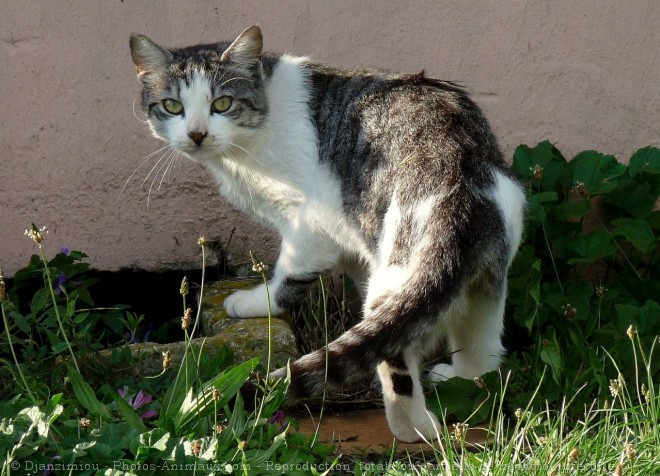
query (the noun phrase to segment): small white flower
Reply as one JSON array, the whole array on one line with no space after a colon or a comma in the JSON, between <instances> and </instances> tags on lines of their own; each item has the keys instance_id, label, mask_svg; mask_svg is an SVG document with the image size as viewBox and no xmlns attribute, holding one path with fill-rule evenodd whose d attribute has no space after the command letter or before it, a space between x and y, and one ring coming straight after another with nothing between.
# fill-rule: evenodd
<instances>
[{"instance_id":1,"label":"small white flower","mask_svg":"<svg viewBox=\"0 0 660 476\"><path fill-rule=\"evenodd\" d=\"M36 244L40 245L48 231L45 226L39 229L36 225L32 224L30 228L25 230L25 236L33 240Z\"/></svg>"},{"instance_id":2,"label":"small white flower","mask_svg":"<svg viewBox=\"0 0 660 476\"><path fill-rule=\"evenodd\" d=\"M263 273L268 270L268 266L264 264L261 262L255 262L252 267L253 271L260 273Z\"/></svg>"}]
</instances>

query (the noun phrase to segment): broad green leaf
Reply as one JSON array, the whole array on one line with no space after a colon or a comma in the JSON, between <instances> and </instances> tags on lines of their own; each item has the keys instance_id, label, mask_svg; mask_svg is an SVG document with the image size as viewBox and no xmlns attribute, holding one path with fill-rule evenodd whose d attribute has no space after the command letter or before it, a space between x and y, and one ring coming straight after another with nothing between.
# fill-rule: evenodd
<instances>
[{"instance_id":1,"label":"broad green leaf","mask_svg":"<svg viewBox=\"0 0 660 476\"><path fill-rule=\"evenodd\" d=\"M53 395L47 403L46 409L46 413L50 416L56 413L57 407L61 407L59 404L63 396L63 393L60 393Z\"/></svg>"},{"instance_id":2,"label":"broad green leaf","mask_svg":"<svg viewBox=\"0 0 660 476\"><path fill-rule=\"evenodd\" d=\"M87 384L79 372L71 366L68 366L68 372L74 392L80 403L82 405L93 415L108 416L108 409L97 398L93 390L89 384Z\"/></svg>"},{"instance_id":3,"label":"broad green leaf","mask_svg":"<svg viewBox=\"0 0 660 476\"><path fill-rule=\"evenodd\" d=\"M171 440L169 432L166 431L160 428L154 428L154 429L146 433L140 435L140 444L147 447L152 448L159 451L164 451L168 449L168 444Z\"/></svg>"},{"instance_id":4,"label":"broad green leaf","mask_svg":"<svg viewBox=\"0 0 660 476\"><path fill-rule=\"evenodd\" d=\"M269 416L276 412L282 405L286 396L286 392L290 381L290 375L287 375L287 377L278 382L277 386L271 388L264 401L263 406L262 415Z\"/></svg>"},{"instance_id":5,"label":"broad green leaf","mask_svg":"<svg viewBox=\"0 0 660 476\"><path fill-rule=\"evenodd\" d=\"M631 177L633 177L642 172L653 174L660 174L660 149L650 146L637 150L631 158L629 164L629 173Z\"/></svg>"},{"instance_id":6,"label":"broad green leaf","mask_svg":"<svg viewBox=\"0 0 660 476\"><path fill-rule=\"evenodd\" d=\"M585 281L569 282L562 293L553 286L545 286L543 296L544 302L559 315L566 317L567 320L573 320L582 321L587 319L589 314L589 298L594 294L594 286L589 282ZM574 310L568 313L570 308Z\"/></svg>"},{"instance_id":7,"label":"broad green leaf","mask_svg":"<svg viewBox=\"0 0 660 476\"><path fill-rule=\"evenodd\" d=\"M50 295L49 290L43 288L36 291L32 299L30 307L31 311L35 314L42 310L46 307L50 300Z\"/></svg>"},{"instance_id":8,"label":"broad green leaf","mask_svg":"<svg viewBox=\"0 0 660 476\"><path fill-rule=\"evenodd\" d=\"M533 197L537 197L539 202L544 203L550 202L554 202L558 200L558 195L556 192L552 191L548 191L546 192L541 192L533 195Z\"/></svg>"},{"instance_id":9,"label":"broad green leaf","mask_svg":"<svg viewBox=\"0 0 660 476\"><path fill-rule=\"evenodd\" d=\"M528 219L538 222L543 222L546 215L543 203L553 202L557 200L558 196L556 192L551 191L549 192L543 192L532 194L528 200L527 213Z\"/></svg>"},{"instance_id":10,"label":"broad green leaf","mask_svg":"<svg viewBox=\"0 0 660 476\"><path fill-rule=\"evenodd\" d=\"M652 253L658 245L658 240L655 235L651 226L647 220L632 218L622 218L611 221L615 225L614 234L623 238L633 244L634 247L646 254Z\"/></svg>"},{"instance_id":11,"label":"broad green leaf","mask_svg":"<svg viewBox=\"0 0 660 476\"><path fill-rule=\"evenodd\" d=\"M69 320L72 320L75 312L76 300L78 299L69 297L67 300L66 313L65 311L64 317Z\"/></svg>"},{"instance_id":12,"label":"broad green leaf","mask_svg":"<svg viewBox=\"0 0 660 476\"><path fill-rule=\"evenodd\" d=\"M539 180L542 190L552 190L566 167L566 160L556 148L549 141L545 141L532 148L526 145L518 146L514 154L512 168L519 177L524 180L529 180L533 183L538 180L534 176L534 171L538 168L541 179Z\"/></svg>"},{"instance_id":13,"label":"broad green leaf","mask_svg":"<svg viewBox=\"0 0 660 476\"><path fill-rule=\"evenodd\" d=\"M85 254L86 253L76 250L71 250L68 256L75 260L81 260L89 256Z\"/></svg>"},{"instance_id":14,"label":"broad green leaf","mask_svg":"<svg viewBox=\"0 0 660 476\"><path fill-rule=\"evenodd\" d=\"M656 335L660 327L660 306L657 302L650 300L646 300L643 306L627 304L616 304L615 308L618 324L618 329L622 336L630 324L636 326L638 333L645 336Z\"/></svg>"},{"instance_id":15,"label":"broad green leaf","mask_svg":"<svg viewBox=\"0 0 660 476\"><path fill-rule=\"evenodd\" d=\"M10 311L9 315L21 331L29 335L31 328L27 320L19 312L15 311Z\"/></svg>"},{"instance_id":16,"label":"broad green leaf","mask_svg":"<svg viewBox=\"0 0 660 476\"><path fill-rule=\"evenodd\" d=\"M583 151L573 158L569 163L573 187L579 183L583 183L586 188L589 195L593 196L609 192L615 189L618 183L618 177L622 176L626 171L626 166L618 162L614 156L610 155L606 155L593 151Z\"/></svg>"},{"instance_id":17,"label":"broad green leaf","mask_svg":"<svg viewBox=\"0 0 660 476\"><path fill-rule=\"evenodd\" d=\"M202 385L202 389L195 395L190 389L173 419L177 436L190 430L190 425L200 420L212 412L214 408L223 408L236 394L247 380L258 364L260 359L256 358L239 365L221 374ZM221 396L217 402L213 399L214 390L217 389Z\"/></svg>"},{"instance_id":18,"label":"broad green leaf","mask_svg":"<svg viewBox=\"0 0 660 476\"><path fill-rule=\"evenodd\" d=\"M578 236L568 243L570 248L580 256L577 258L572 258L568 260L568 264L587 263L591 263L599 259L613 255L616 249L615 244L610 236L604 230L598 230L590 234Z\"/></svg>"},{"instance_id":19,"label":"broad green leaf","mask_svg":"<svg viewBox=\"0 0 660 476\"><path fill-rule=\"evenodd\" d=\"M544 340L542 345L542 349L540 355L541 359L550 366L552 373L553 380L558 384L560 383L560 379L564 366L560 350L553 329L551 337Z\"/></svg>"},{"instance_id":20,"label":"broad green leaf","mask_svg":"<svg viewBox=\"0 0 660 476\"><path fill-rule=\"evenodd\" d=\"M176 377L167 390L162 400L159 422L159 426L165 428L173 434L174 428L173 419L177 416L180 407L191 387L192 383L187 383L187 379L183 375L195 375L195 359L190 356L186 356L179 367Z\"/></svg>"},{"instance_id":21,"label":"broad green leaf","mask_svg":"<svg viewBox=\"0 0 660 476\"><path fill-rule=\"evenodd\" d=\"M438 383L428 399L429 410L439 415L445 411L449 414L454 414L461 421L465 421L470 415L478 402L479 389L473 381L458 377L454 377Z\"/></svg>"},{"instance_id":22,"label":"broad green leaf","mask_svg":"<svg viewBox=\"0 0 660 476\"><path fill-rule=\"evenodd\" d=\"M249 461L253 461L257 466L266 464L269 461L271 461L271 457L279 447L286 444L286 433L283 432L279 434L274 438L272 443L269 448L265 449L251 450L246 455Z\"/></svg>"},{"instance_id":23,"label":"broad green leaf","mask_svg":"<svg viewBox=\"0 0 660 476\"><path fill-rule=\"evenodd\" d=\"M640 183L638 180L627 178L622 178L617 188L602 197L606 202L638 218L646 218L655 209L656 197L652 192L652 188L650 183L646 181Z\"/></svg>"},{"instance_id":24,"label":"broad green leaf","mask_svg":"<svg viewBox=\"0 0 660 476\"><path fill-rule=\"evenodd\" d=\"M559 220L566 220L570 218L577 219L581 218L588 214L591 210L591 207L588 201L584 200L574 200L555 205L550 211L550 214L555 218Z\"/></svg>"},{"instance_id":25,"label":"broad green leaf","mask_svg":"<svg viewBox=\"0 0 660 476\"><path fill-rule=\"evenodd\" d=\"M540 287L541 273L541 260L537 258L534 247L527 245L523 245L519 251L509 273L509 284L510 288L509 299L509 304L513 306L513 317L519 325L524 325L530 331L536 319L541 299Z\"/></svg>"},{"instance_id":26,"label":"broad green leaf","mask_svg":"<svg viewBox=\"0 0 660 476\"><path fill-rule=\"evenodd\" d=\"M54 343L53 343L51 347L52 353L56 355L67 351L69 347L69 343L68 345L67 342L63 341L58 341Z\"/></svg>"}]
</instances>

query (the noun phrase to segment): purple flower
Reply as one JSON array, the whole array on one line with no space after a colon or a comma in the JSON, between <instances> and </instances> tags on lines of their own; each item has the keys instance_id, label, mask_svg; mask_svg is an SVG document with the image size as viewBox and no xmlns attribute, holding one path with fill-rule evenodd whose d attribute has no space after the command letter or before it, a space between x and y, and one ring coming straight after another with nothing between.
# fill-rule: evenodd
<instances>
[{"instance_id":1,"label":"purple flower","mask_svg":"<svg viewBox=\"0 0 660 476\"><path fill-rule=\"evenodd\" d=\"M64 284L67 282L68 278L63 272L59 272L54 287L55 294L59 295L60 293L64 291Z\"/></svg>"},{"instance_id":2,"label":"purple flower","mask_svg":"<svg viewBox=\"0 0 660 476\"><path fill-rule=\"evenodd\" d=\"M64 290L64 285L69 281L69 277L65 273L60 271L58 275L54 284L54 289L56 296L65 291ZM82 282L80 281L71 281L71 284L75 287L81 286Z\"/></svg>"},{"instance_id":3,"label":"purple flower","mask_svg":"<svg viewBox=\"0 0 660 476\"><path fill-rule=\"evenodd\" d=\"M151 409L139 415L139 417L143 420L145 420L157 417L158 416L158 412L154 409Z\"/></svg>"},{"instance_id":4,"label":"purple flower","mask_svg":"<svg viewBox=\"0 0 660 476\"><path fill-rule=\"evenodd\" d=\"M272 424L277 423L281 423L285 421L285 416L283 410L279 410L271 416L267 421Z\"/></svg>"},{"instance_id":5,"label":"purple flower","mask_svg":"<svg viewBox=\"0 0 660 476\"><path fill-rule=\"evenodd\" d=\"M67 255L69 254L71 250L70 249L66 247L62 247L59 252L65 255Z\"/></svg>"},{"instance_id":6,"label":"purple flower","mask_svg":"<svg viewBox=\"0 0 660 476\"><path fill-rule=\"evenodd\" d=\"M283 432L288 426L288 422L286 421L284 412L282 410L278 410L277 412L273 414L270 418L268 418L267 422L271 424L280 424L279 433Z\"/></svg>"},{"instance_id":7,"label":"purple flower","mask_svg":"<svg viewBox=\"0 0 660 476\"><path fill-rule=\"evenodd\" d=\"M136 395L134 400L132 404L134 409L138 409L145 405L149 403L154 399L151 395L143 393L141 389Z\"/></svg>"},{"instance_id":8,"label":"purple flower","mask_svg":"<svg viewBox=\"0 0 660 476\"><path fill-rule=\"evenodd\" d=\"M118 394L123 398L130 402L131 404L131 400L128 400L126 397L126 393L128 389L128 387L126 384L125 386L119 389L117 389Z\"/></svg>"},{"instance_id":9,"label":"purple flower","mask_svg":"<svg viewBox=\"0 0 660 476\"><path fill-rule=\"evenodd\" d=\"M133 409L137 410L153 401L153 396L146 394L141 390L134 397L127 397L128 386L125 385L124 387L117 390L118 394L128 402L133 408ZM138 416L143 420L149 419L158 416L158 412L154 409L150 409L143 413Z\"/></svg>"}]
</instances>

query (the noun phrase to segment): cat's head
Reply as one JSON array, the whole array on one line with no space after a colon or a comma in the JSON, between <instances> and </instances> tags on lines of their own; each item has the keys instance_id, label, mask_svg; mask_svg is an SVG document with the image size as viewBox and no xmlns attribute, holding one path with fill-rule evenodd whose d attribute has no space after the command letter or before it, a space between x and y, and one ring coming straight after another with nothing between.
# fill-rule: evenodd
<instances>
[{"instance_id":1,"label":"cat's head","mask_svg":"<svg viewBox=\"0 0 660 476\"><path fill-rule=\"evenodd\" d=\"M194 159L214 158L234 144L248 143L252 134L262 125L268 113L268 104L265 92L261 61L262 35L259 26L252 26L239 35L233 42L176 49L164 49L143 35L133 34L130 39L131 56L137 68L137 76L143 87L142 106L154 134Z\"/></svg>"}]
</instances>

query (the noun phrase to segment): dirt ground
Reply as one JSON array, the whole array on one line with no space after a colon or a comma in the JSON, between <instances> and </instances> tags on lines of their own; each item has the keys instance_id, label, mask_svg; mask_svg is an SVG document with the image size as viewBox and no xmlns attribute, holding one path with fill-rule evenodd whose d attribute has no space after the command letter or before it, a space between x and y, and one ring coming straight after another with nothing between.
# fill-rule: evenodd
<instances>
[{"instance_id":1,"label":"dirt ground","mask_svg":"<svg viewBox=\"0 0 660 476\"><path fill-rule=\"evenodd\" d=\"M396 441L389 429L385 414L384 409L368 409L364 410L349 410L345 411L327 410L323 413L319 428L320 441L337 445L337 451L345 454L380 453L390 452L392 447L396 443L397 452L417 452L421 450L431 450L430 445L424 442L420 443L404 443ZM319 412L310 413L297 413L292 416L300 423L300 432L307 434L314 434L319 424ZM469 428L466 439L466 446L485 444L487 432L485 428L481 426Z\"/></svg>"}]
</instances>

